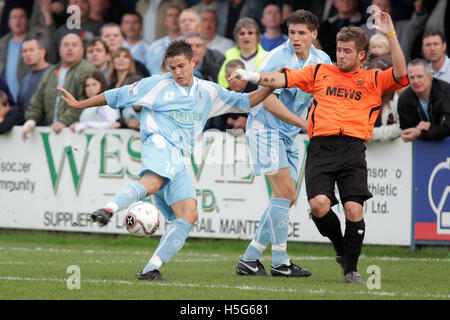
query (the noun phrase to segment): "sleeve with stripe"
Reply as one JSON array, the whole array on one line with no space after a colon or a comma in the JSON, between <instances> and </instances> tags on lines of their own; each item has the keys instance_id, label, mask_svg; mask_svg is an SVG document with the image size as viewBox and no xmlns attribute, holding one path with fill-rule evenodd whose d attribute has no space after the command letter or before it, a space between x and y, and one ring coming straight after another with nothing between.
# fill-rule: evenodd
<instances>
[{"instance_id":1,"label":"sleeve with stripe","mask_svg":"<svg viewBox=\"0 0 450 320\"><path fill-rule=\"evenodd\" d=\"M286 77L286 87L292 88L293 87L299 87L303 92L311 93L314 87L314 81L316 70L316 66L320 65L309 65L299 70L283 69Z\"/></svg>"}]
</instances>

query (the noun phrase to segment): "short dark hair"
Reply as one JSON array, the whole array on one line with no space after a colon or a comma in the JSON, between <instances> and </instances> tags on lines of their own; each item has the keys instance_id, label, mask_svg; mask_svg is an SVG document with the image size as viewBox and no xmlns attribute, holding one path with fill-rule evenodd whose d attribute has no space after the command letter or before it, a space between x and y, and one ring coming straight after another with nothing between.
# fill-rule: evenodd
<instances>
[{"instance_id":1,"label":"short dark hair","mask_svg":"<svg viewBox=\"0 0 450 320\"><path fill-rule=\"evenodd\" d=\"M426 38L432 36L438 36L440 37L442 42L445 43L446 43L446 41L445 36L443 32L439 30L428 30L424 32L422 36L422 41Z\"/></svg>"},{"instance_id":2,"label":"short dark hair","mask_svg":"<svg viewBox=\"0 0 450 320\"><path fill-rule=\"evenodd\" d=\"M231 60L226 64L225 69L230 68L234 68L239 67L243 69L245 69L245 66L243 62L242 61L238 59L233 59L235 60Z\"/></svg>"},{"instance_id":3,"label":"short dark hair","mask_svg":"<svg viewBox=\"0 0 450 320\"><path fill-rule=\"evenodd\" d=\"M306 10L301 9L291 13L286 20L286 24L288 28L290 24L305 24L311 32L319 29L320 25L318 17L311 12Z\"/></svg>"},{"instance_id":4,"label":"short dark hair","mask_svg":"<svg viewBox=\"0 0 450 320\"><path fill-rule=\"evenodd\" d=\"M97 42L100 42L103 46L107 54L108 52L109 54L109 49L106 43L99 37L95 37L93 38L87 42L86 47L87 50L90 46L91 47L95 46Z\"/></svg>"},{"instance_id":5,"label":"short dark hair","mask_svg":"<svg viewBox=\"0 0 450 320\"><path fill-rule=\"evenodd\" d=\"M26 9L25 7L18 5L14 5L13 3L13 5L10 9L8 16L8 20L9 19L12 11L15 10L19 9L24 11L27 18L28 20L29 18L29 13Z\"/></svg>"},{"instance_id":6,"label":"short dark hair","mask_svg":"<svg viewBox=\"0 0 450 320\"><path fill-rule=\"evenodd\" d=\"M340 41L345 42L355 41L355 46L358 52L363 51L368 52L368 48L369 42L367 34L361 28L352 26L347 26L349 27L343 27L339 32L336 37L336 42Z\"/></svg>"},{"instance_id":7,"label":"short dark hair","mask_svg":"<svg viewBox=\"0 0 450 320\"><path fill-rule=\"evenodd\" d=\"M42 40L40 39L42 38L36 37L26 37L23 42L29 41L33 41L34 40L37 42L39 49L45 49L45 47Z\"/></svg>"},{"instance_id":8,"label":"short dark hair","mask_svg":"<svg viewBox=\"0 0 450 320\"><path fill-rule=\"evenodd\" d=\"M167 61L168 58L170 58L184 54L188 59L192 59L193 57L193 52L192 48L189 43L188 43L184 40L175 40L170 43L165 52L164 57L164 61Z\"/></svg>"},{"instance_id":9,"label":"short dark hair","mask_svg":"<svg viewBox=\"0 0 450 320\"><path fill-rule=\"evenodd\" d=\"M142 16L139 12L130 10L129 10L125 12L124 12L121 18L121 24L125 15L133 15L137 16L140 23L141 24L143 24L143 20Z\"/></svg>"}]
</instances>

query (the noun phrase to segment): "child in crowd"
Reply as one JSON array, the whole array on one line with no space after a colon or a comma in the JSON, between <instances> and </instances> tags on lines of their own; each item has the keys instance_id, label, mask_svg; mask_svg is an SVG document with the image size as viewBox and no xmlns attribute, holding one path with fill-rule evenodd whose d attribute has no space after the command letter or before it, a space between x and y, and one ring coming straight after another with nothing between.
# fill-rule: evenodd
<instances>
[{"instance_id":1,"label":"child in crowd","mask_svg":"<svg viewBox=\"0 0 450 320\"><path fill-rule=\"evenodd\" d=\"M24 122L24 113L21 107L15 106L10 106L9 99L8 101L8 96L5 92L0 90L0 134L8 132L15 125L22 125Z\"/></svg>"},{"instance_id":2,"label":"child in crowd","mask_svg":"<svg viewBox=\"0 0 450 320\"><path fill-rule=\"evenodd\" d=\"M117 121L120 117L120 111L113 109L107 105L85 109L84 109L80 116L79 122L74 123L70 127L71 131L78 133L89 128L98 129L117 128L121 126ZM84 93L87 98L95 96L103 92L107 89L107 84L103 74L99 71L95 70L88 74L84 81Z\"/></svg>"},{"instance_id":3,"label":"child in crowd","mask_svg":"<svg viewBox=\"0 0 450 320\"><path fill-rule=\"evenodd\" d=\"M390 48L388 40L385 36L379 33L377 33L370 37L369 44L369 49L368 62L380 62L384 64L386 68L392 66L392 59L390 53Z\"/></svg>"}]
</instances>

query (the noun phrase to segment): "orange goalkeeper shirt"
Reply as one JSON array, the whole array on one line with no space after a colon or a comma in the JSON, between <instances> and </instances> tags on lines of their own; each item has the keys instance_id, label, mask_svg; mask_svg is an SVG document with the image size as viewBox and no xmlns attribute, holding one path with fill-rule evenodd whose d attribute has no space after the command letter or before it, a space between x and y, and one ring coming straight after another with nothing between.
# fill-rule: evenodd
<instances>
[{"instance_id":1,"label":"orange goalkeeper shirt","mask_svg":"<svg viewBox=\"0 0 450 320\"><path fill-rule=\"evenodd\" d=\"M397 90L409 84L407 76L399 83L395 80L392 67L384 71L366 70L361 69L357 72L341 72L337 66L326 64L316 64L307 66L299 70L284 69L287 87L299 87L302 91L313 94L313 101L308 114L308 133L310 138L318 136L343 135L358 138L366 141L370 139L374 125L380 109L382 95L388 92Z\"/></svg>"}]
</instances>

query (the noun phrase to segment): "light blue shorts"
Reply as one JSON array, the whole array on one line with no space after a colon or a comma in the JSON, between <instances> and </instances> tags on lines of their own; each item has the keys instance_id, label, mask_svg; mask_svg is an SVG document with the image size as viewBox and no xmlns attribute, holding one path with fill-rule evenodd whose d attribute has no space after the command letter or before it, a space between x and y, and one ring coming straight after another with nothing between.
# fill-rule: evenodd
<instances>
[{"instance_id":1,"label":"light blue shorts","mask_svg":"<svg viewBox=\"0 0 450 320\"><path fill-rule=\"evenodd\" d=\"M278 170L284 168L289 168L291 177L297 182L298 176L299 149L296 143L283 137L278 130L268 129L264 128L264 129L255 130L251 128L247 128L246 135L252 163L253 162L255 174L260 175L273 174Z\"/></svg>"},{"instance_id":2,"label":"light blue shorts","mask_svg":"<svg viewBox=\"0 0 450 320\"><path fill-rule=\"evenodd\" d=\"M153 202L158 208L167 220L171 221L177 218L170 206L179 201L189 198L197 199L194 186L187 172L183 160L182 152L167 142L162 149L161 144L155 143L150 139L146 139L145 143L142 144L141 155L142 164L140 174L140 177L146 173L153 173L158 175L167 179L163 185L152 197Z\"/></svg>"}]
</instances>

